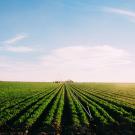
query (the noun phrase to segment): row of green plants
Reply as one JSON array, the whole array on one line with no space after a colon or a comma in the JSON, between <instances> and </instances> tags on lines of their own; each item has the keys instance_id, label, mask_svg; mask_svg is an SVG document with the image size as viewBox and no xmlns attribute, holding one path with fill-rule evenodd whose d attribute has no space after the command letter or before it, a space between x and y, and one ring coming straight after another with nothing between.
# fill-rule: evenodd
<instances>
[{"instance_id":1,"label":"row of green plants","mask_svg":"<svg viewBox=\"0 0 135 135\"><path fill-rule=\"evenodd\" d=\"M94 119L97 124L100 123L100 124L109 125L110 123L114 123L116 122L114 118L109 115L107 111L106 111L100 106L92 100L91 100L84 95L83 91L80 92L77 88L74 88L72 87L74 93L78 98L84 105L87 109L87 105L88 106Z\"/></svg>"},{"instance_id":2,"label":"row of green plants","mask_svg":"<svg viewBox=\"0 0 135 135\"><path fill-rule=\"evenodd\" d=\"M84 90L83 88L83 90L79 88L77 90L88 99L93 101L100 106L109 113L109 115L113 117L114 118L115 118L120 122L124 122L122 121L126 122L124 121L132 122L134 123L135 122L134 119L133 113L127 111L122 108L123 107L117 106L118 105L111 102L109 102L103 99L98 97L98 95L96 96L88 91L89 90Z\"/></svg>"},{"instance_id":3,"label":"row of green plants","mask_svg":"<svg viewBox=\"0 0 135 135\"><path fill-rule=\"evenodd\" d=\"M48 94L47 94L35 104L32 106L27 110L26 109L23 115L21 115L17 120L16 118L16 122L15 120L13 124L14 126L15 127L16 127L20 125L22 125L22 127L27 128L30 126L33 126L31 125L35 122L42 112L47 106L51 101L53 97L54 98L57 93L59 89L58 89L56 90L55 90L52 92Z\"/></svg>"},{"instance_id":4,"label":"row of green plants","mask_svg":"<svg viewBox=\"0 0 135 135\"><path fill-rule=\"evenodd\" d=\"M4 109L4 111L1 111L0 120L0 125L2 125L7 124L5 123L14 117L17 117L15 116L19 114L19 113L27 108L29 109L30 108L41 100L43 100L46 96L46 95L50 94L48 95L52 94L53 96L54 91L56 88L52 89L49 89L43 93L39 94L37 94L31 98L30 98L27 100L23 102L16 104L12 107L7 107L9 108ZM7 104L6 106L8 106Z\"/></svg>"}]
</instances>

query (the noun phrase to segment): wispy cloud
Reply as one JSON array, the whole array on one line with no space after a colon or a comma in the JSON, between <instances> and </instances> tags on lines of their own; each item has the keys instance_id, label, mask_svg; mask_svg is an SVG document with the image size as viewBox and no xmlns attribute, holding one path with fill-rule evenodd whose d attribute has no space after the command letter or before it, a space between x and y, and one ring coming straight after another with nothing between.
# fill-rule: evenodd
<instances>
[{"instance_id":1,"label":"wispy cloud","mask_svg":"<svg viewBox=\"0 0 135 135\"><path fill-rule=\"evenodd\" d=\"M18 42L19 41L20 41L28 37L28 35L26 34L19 34L15 36L15 37L8 39L5 41L2 42L5 44L12 45Z\"/></svg>"},{"instance_id":2,"label":"wispy cloud","mask_svg":"<svg viewBox=\"0 0 135 135\"><path fill-rule=\"evenodd\" d=\"M34 49L30 47L22 46L16 47L10 46L9 46L5 47L6 52L7 51L14 52L19 52L17 53L23 52L21 53L30 52L34 50Z\"/></svg>"},{"instance_id":3,"label":"wispy cloud","mask_svg":"<svg viewBox=\"0 0 135 135\"><path fill-rule=\"evenodd\" d=\"M107 12L113 13L125 16L135 18L135 11L131 11L123 9L118 8L104 7L103 10Z\"/></svg>"},{"instance_id":4,"label":"wispy cloud","mask_svg":"<svg viewBox=\"0 0 135 135\"><path fill-rule=\"evenodd\" d=\"M19 34L14 37L10 39L6 39L8 40L2 42L2 47L0 49L6 51L20 53L25 53L34 51L34 49L33 48L29 46L24 46L23 44L23 46L18 44L18 42L19 42L25 39L26 38L28 38L28 35L26 34Z\"/></svg>"}]
</instances>

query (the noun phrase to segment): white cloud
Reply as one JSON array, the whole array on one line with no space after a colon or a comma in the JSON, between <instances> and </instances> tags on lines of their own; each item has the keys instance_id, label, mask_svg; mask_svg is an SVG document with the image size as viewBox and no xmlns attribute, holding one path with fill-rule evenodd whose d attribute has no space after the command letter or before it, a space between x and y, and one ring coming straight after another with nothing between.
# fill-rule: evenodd
<instances>
[{"instance_id":1,"label":"white cloud","mask_svg":"<svg viewBox=\"0 0 135 135\"><path fill-rule=\"evenodd\" d=\"M48 81L59 80L72 79L78 81L125 81L129 82L131 81L135 81L135 70L134 72L135 67L134 62L132 58L132 55L130 54L125 50L116 48L106 45L102 46L75 46L59 48L51 51L48 55L41 56L39 60L35 60L35 62L17 62L9 63L9 65L0 70L0 75L1 73L0 79L10 80L27 81Z\"/></svg>"},{"instance_id":2,"label":"white cloud","mask_svg":"<svg viewBox=\"0 0 135 135\"><path fill-rule=\"evenodd\" d=\"M59 68L61 67L73 69L74 68L88 69L88 68L92 69L93 68L110 68L110 67L124 64L128 64L131 62L129 58L129 54L125 51L121 49L117 49L110 46L105 45L103 46L89 47L79 46L71 47L67 47L59 49L54 50L50 55L42 57L42 62L46 65L54 66Z\"/></svg>"},{"instance_id":3,"label":"white cloud","mask_svg":"<svg viewBox=\"0 0 135 135\"><path fill-rule=\"evenodd\" d=\"M19 34L14 37L3 42L5 44L12 45L18 42L19 41L20 41L28 37L28 35L24 34Z\"/></svg>"},{"instance_id":4,"label":"white cloud","mask_svg":"<svg viewBox=\"0 0 135 135\"><path fill-rule=\"evenodd\" d=\"M16 36L12 38L2 42L2 47L0 49L1 50L12 52L16 52L21 53L31 52L35 50L31 47L27 46L22 46L21 44L21 46L18 44L16 43L26 38L28 38L28 35L24 34L20 34L16 35Z\"/></svg>"},{"instance_id":5,"label":"white cloud","mask_svg":"<svg viewBox=\"0 0 135 135\"><path fill-rule=\"evenodd\" d=\"M22 53L26 52L30 52L34 50L33 48L24 46L15 47L11 46L6 46L5 49L6 51L15 52L22 52Z\"/></svg>"},{"instance_id":6,"label":"white cloud","mask_svg":"<svg viewBox=\"0 0 135 135\"><path fill-rule=\"evenodd\" d=\"M126 10L117 8L105 7L104 9L105 11L118 14L130 17L134 17L135 19L135 12L133 11Z\"/></svg>"}]
</instances>

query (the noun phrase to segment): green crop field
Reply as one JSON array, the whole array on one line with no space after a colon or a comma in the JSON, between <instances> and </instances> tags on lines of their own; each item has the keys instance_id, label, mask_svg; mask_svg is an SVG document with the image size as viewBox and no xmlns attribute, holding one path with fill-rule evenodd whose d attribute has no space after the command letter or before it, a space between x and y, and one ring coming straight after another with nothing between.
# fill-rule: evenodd
<instances>
[{"instance_id":1,"label":"green crop field","mask_svg":"<svg viewBox=\"0 0 135 135\"><path fill-rule=\"evenodd\" d=\"M29 134L33 135L44 134L44 135L48 134L57 135L61 134L66 135L116 135L135 135L135 84L105 83L46 83L34 82L36 83L28 82L0 82L0 135L17 134Z\"/></svg>"}]
</instances>

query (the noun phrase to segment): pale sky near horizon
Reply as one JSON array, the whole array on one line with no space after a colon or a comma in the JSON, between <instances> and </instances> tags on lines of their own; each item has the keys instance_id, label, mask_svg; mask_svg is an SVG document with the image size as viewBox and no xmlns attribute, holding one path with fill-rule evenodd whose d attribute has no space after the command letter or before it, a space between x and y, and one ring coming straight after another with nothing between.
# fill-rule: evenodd
<instances>
[{"instance_id":1,"label":"pale sky near horizon","mask_svg":"<svg viewBox=\"0 0 135 135\"><path fill-rule=\"evenodd\" d=\"M104 82L135 82L135 5L135 0L114 0L110 1L106 0L37 0L0 0L0 80L5 81L50 81L71 79L77 81Z\"/></svg>"}]
</instances>

